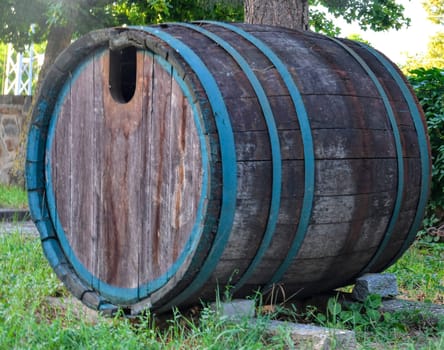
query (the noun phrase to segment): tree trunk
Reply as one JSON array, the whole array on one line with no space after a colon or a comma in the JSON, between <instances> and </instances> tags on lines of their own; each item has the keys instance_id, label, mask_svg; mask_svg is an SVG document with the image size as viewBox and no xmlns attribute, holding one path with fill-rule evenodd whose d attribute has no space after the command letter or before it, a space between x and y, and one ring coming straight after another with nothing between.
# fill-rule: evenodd
<instances>
[{"instance_id":1,"label":"tree trunk","mask_svg":"<svg viewBox=\"0 0 444 350\"><path fill-rule=\"evenodd\" d=\"M73 33L73 28L71 27L54 26L50 30L48 37L44 60L43 64L38 77L37 84L34 91L32 105L23 122L21 131L20 132L20 141L17 156L12 167L9 172L11 182L23 187L25 186L24 169L26 157L27 136L28 134L30 122L34 107L34 103L39 92L41 84L49 68L54 62L58 55L70 44Z\"/></svg>"},{"instance_id":2,"label":"tree trunk","mask_svg":"<svg viewBox=\"0 0 444 350\"><path fill-rule=\"evenodd\" d=\"M281 26L294 29L307 30L308 28L308 0L245 0L244 4L245 12L245 22L253 24L261 24Z\"/></svg>"},{"instance_id":3,"label":"tree trunk","mask_svg":"<svg viewBox=\"0 0 444 350\"><path fill-rule=\"evenodd\" d=\"M73 27L57 26L53 26L48 34L47 45L45 52L44 61L38 77L38 82L34 94L36 97L39 91L40 85L46 75L48 70L54 62L57 57L64 49L68 47L71 42L73 31Z\"/></svg>"}]
</instances>

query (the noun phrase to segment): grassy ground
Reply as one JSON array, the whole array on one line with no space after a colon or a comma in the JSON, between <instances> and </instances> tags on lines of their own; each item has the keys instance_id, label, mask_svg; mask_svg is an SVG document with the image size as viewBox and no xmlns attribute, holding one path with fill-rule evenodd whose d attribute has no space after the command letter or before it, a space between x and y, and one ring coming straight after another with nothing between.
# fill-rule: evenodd
<instances>
[{"instance_id":1,"label":"grassy ground","mask_svg":"<svg viewBox=\"0 0 444 350\"><path fill-rule=\"evenodd\" d=\"M149 316L134 320L117 317L112 319L99 317L93 321L78 316L74 306L61 310L47 302L49 296L69 295L48 265L43 255L37 238L13 233L0 236L0 349L192 349L277 349L292 348L288 335L283 330L281 336L265 339L263 330L264 321L252 327L247 321L234 324L214 316L212 311L205 308L193 317L186 317L177 312L160 327L156 326L158 319ZM359 319L355 318L353 322L346 318L351 315L345 308L340 311L333 301L324 315L313 309L289 311L290 316L316 322L322 325L355 329L361 349L444 349L444 320L433 324L414 312L391 315L381 315L376 309L379 301L372 300L359 306ZM389 271L396 273L404 297L412 299L443 303L444 257L444 246L436 244L428 246L417 244ZM265 320L274 315L260 316Z\"/></svg>"},{"instance_id":2,"label":"grassy ground","mask_svg":"<svg viewBox=\"0 0 444 350\"><path fill-rule=\"evenodd\" d=\"M412 249L409 249L397 263L387 270L397 275L400 290L406 299L428 302L433 302L439 304L444 304L444 243L426 243L416 242Z\"/></svg>"},{"instance_id":3,"label":"grassy ground","mask_svg":"<svg viewBox=\"0 0 444 350\"><path fill-rule=\"evenodd\" d=\"M0 208L15 208L22 209L27 208L27 196L26 191L18 187L14 186L7 186L0 183Z\"/></svg>"}]
</instances>

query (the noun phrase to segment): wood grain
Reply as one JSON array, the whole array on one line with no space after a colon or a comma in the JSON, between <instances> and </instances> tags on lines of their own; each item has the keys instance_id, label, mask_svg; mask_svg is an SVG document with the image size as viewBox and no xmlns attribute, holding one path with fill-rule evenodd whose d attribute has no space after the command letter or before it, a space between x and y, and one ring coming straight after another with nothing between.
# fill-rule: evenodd
<instances>
[{"instance_id":1,"label":"wood grain","mask_svg":"<svg viewBox=\"0 0 444 350\"><path fill-rule=\"evenodd\" d=\"M301 106L296 107L283 75L256 46L229 30L206 23L204 28L215 33L239 52L257 77L271 107L272 115L265 116L252 84L243 69L224 47L193 29L166 24L159 29L181 41L199 58L217 84L223 101L209 101L200 72L187 63L183 53L158 38L135 29L121 29L121 39L147 48L137 50L135 94L126 104L115 101L109 91L110 60L107 48L84 59L78 72L69 78L69 88L61 102L50 159L58 216L73 256L95 277L90 284L100 292L102 284L126 288L138 288L158 309L195 283L199 284L182 304L197 302L200 298L213 298L218 284L237 284L260 251L263 255L246 282L238 291L240 296L268 284L284 261L297 234L304 236L282 279L287 293L305 296L352 281L370 261L383 241L394 210L400 176L404 182L398 220L373 270L381 270L397 253L411 228L421 189L421 163L417 133L408 107L398 86L384 66L358 45L349 43L375 74L387 98L386 102L361 64L333 40L314 34L264 26L238 25L260 40L281 59L300 94L309 125L302 123ZM215 238L219 229L221 206L225 199L222 157L224 142L217 114L212 108L220 103L226 107L233 134L236 158L232 170L237 176L236 198L234 218L223 251L207 276L198 282L201 266L214 258L209 252L222 241ZM273 180L281 186L277 216L270 244L264 245L273 198ZM314 194L307 231L298 233L305 197L311 190ZM194 227L206 233L196 237L199 250L185 249ZM149 296L150 283L161 277L167 282ZM307 172L305 158L313 150L315 172ZM186 98L175 73L181 76L190 90L191 99ZM401 150L396 149L393 124L399 129ZM269 139L275 126L279 145L272 145ZM201 194L204 172L208 178L208 192ZM169 271L183 254L187 256L175 272ZM281 163L273 159L272 146L280 152ZM273 179L273 167L279 167L281 179ZM313 149L307 149L307 133L313 138ZM387 104L393 109L393 121L389 122ZM306 189L307 179L314 179L314 188ZM399 172L397 155L404 167L404 173ZM200 200L207 210L198 214ZM208 154L202 154L202 141Z\"/></svg>"},{"instance_id":2,"label":"wood grain","mask_svg":"<svg viewBox=\"0 0 444 350\"><path fill-rule=\"evenodd\" d=\"M139 52L137 56L138 78L134 96L129 102L124 104L114 101L108 89L109 55L105 52L94 56L72 83L61 110L57 124L53 150L51 155L57 208L64 231L74 254L83 266L103 282L118 287L135 288L159 277L169 269L182 251L195 222L201 187L201 159L198 135L189 103L173 76L156 62L149 53Z\"/></svg>"}]
</instances>

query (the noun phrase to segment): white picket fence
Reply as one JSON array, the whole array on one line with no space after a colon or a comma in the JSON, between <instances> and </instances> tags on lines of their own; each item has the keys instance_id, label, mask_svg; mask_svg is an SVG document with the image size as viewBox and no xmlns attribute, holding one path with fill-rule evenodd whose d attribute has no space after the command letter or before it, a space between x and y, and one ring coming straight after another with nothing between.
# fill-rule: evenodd
<instances>
[{"instance_id":1,"label":"white picket fence","mask_svg":"<svg viewBox=\"0 0 444 350\"><path fill-rule=\"evenodd\" d=\"M5 77L3 87L3 94L6 95L10 94L17 95L32 95L32 89L34 76L37 75L40 68L43 62L44 55L38 54L36 53L32 44L28 46L24 52L18 52L13 48L12 44L8 44L8 49L6 61Z\"/></svg>"}]
</instances>

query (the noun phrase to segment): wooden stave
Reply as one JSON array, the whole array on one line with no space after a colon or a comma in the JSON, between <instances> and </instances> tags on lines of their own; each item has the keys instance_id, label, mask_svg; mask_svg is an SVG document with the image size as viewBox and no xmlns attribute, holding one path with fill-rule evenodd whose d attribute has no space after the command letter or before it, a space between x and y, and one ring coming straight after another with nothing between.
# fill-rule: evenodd
<instances>
[{"instance_id":1,"label":"wooden stave","mask_svg":"<svg viewBox=\"0 0 444 350\"><path fill-rule=\"evenodd\" d=\"M219 276L217 276L217 272L216 274L212 276L211 281L203 288L206 289L205 293L211 297L210 294L213 293L214 293L214 280L217 280ZM165 295L161 295L158 300L157 305L163 305L165 302L165 300L169 300L171 297L171 295L167 295L165 298ZM249 285L249 287L250 291L252 286L256 287L257 285L258 284L256 284ZM194 299L190 299L190 301L194 301L200 296L195 296ZM225 274L225 277L222 278L225 279L227 278ZM154 298L153 298L154 300L156 299Z\"/></svg>"}]
</instances>

